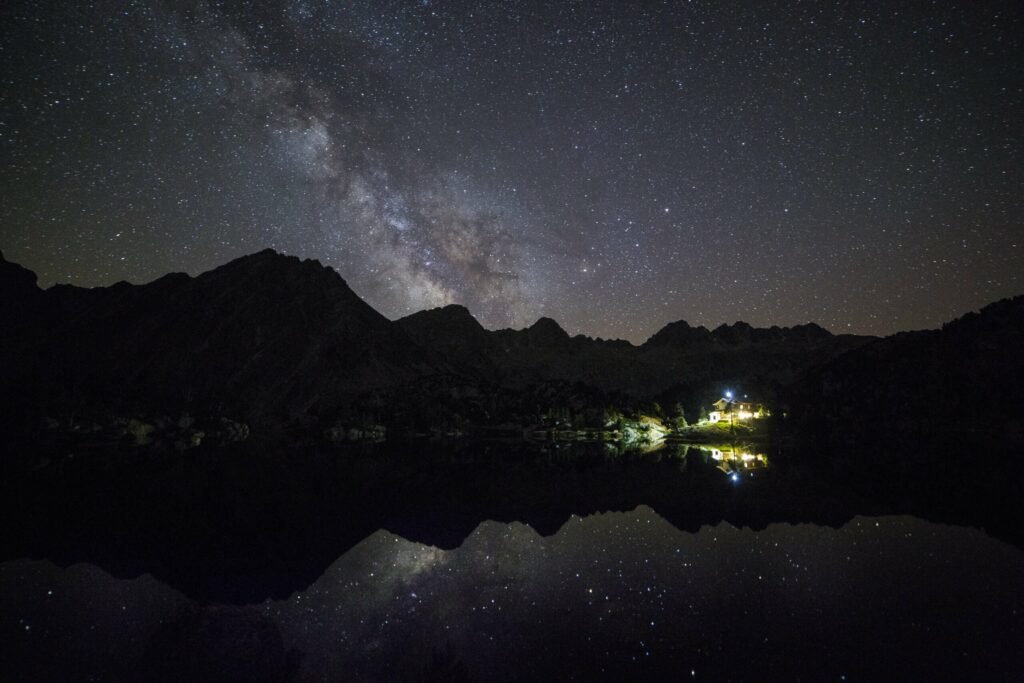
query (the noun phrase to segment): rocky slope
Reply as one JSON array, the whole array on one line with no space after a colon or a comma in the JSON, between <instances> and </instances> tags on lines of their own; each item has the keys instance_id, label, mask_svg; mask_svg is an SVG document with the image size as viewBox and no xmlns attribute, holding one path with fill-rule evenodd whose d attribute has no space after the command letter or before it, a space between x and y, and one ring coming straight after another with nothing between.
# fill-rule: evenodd
<instances>
[{"instance_id":1,"label":"rocky slope","mask_svg":"<svg viewBox=\"0 0 1024 683\"><path fill-rule=\"evenodd\" d=\"M404 383L438 371L434 360L398 328L355 295L338 274L314 261L303 261L268 250L238 259L195 278L173 273L143 286L119 283L107 288L84 289L61 284L41 292L24 269L4 261L0 273L2 280L2 393L10 410L60 415L104 409L121 414L142 411L228 414L249 421L280 420L321 410L328 410L367 390Z\"/></svg>"},{"instance_id":2,"label":"rocky slope","mask_svg":"<svg viewBox=\"0 0 1024 683\"><path fill-rule=\"evenodd\" d=\"M396 321L409 336L422 345L442 352L459 366L516 387L550 379L582 383L608 391L623 392L644 399L700 395L701 401L730 384L761 394L772 392L796 378L802 372L874 339L852 335L833 335L815 324L786 328L754 328L743 321L713 329L689 326L684 320L669 324L639 347L625 341L594 339L581 335L571 337L553 320L543 317L528 329L487 331L461 306L450 306L414 314Z\"/></svg>"},{"instance_id":3,"label":"rocky slope","mask_svg":"<svg viewBox=\"0 0 1024 683\"><path fill-rule=\"evenodd\" d=\"M453 425L482 419L505 424L509 412L524 420L552 408L599 414L603 408L622 406L622 401L684 403L691 418L726 386L769 399L801 373L871 340L863 337L833 335L815 325L759 329L741 322L710 330L680 322L670 324L642 345L567 334L554 320L543 318L524 330L486 330L460 305L425 311L391 322L372 309L331 268L267 250L236 260L201 275L170 274L145 285L118 284L91 290L64 285L39 290L32 272L0 258L0 358L2 399L8 420L36 419L42 415L217 415L275 428L301 421L323 427L347 412L352 422L394 419L410 426L445 418L437 412L459 414ZM572 396L572 405L545 405L564 396Z\"/></svg>"},{"instance_id":4,"label":"rocky slope","mask_svg":"<svg viewBox=\"0 0 1024 683\"><path fill-rule=\"evenodd\" d=\"M999 301L944 325L942 329L901 333L876 341L832 361L807 374L792 390L791 410L802 432L851 439L868 435L910 439L957 436L1004 442L1024 441L1024 295Z\"/></svg>"}]
</instances>

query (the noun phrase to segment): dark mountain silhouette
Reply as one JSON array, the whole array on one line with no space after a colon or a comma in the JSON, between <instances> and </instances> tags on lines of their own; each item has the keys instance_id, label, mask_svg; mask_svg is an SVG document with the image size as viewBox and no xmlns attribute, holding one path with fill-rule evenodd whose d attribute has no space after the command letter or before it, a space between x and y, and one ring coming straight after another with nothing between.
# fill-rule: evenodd
<instances>
[{"instance_id":1,"label":"dark mountain silhouette","mask_svg":"<svg viewBox=\"0 0 1024 683\"><path fill-rule=\"evenodd\" d=\"M651 348L667 347L681 349L705 349L717 347L733 347L754 344L785 343L796 344L811 344L823 342L833 339L833 334L813 323L786 328L775 326L768 328L755 328L744 322L740 321L732 325L723 324L711 331L702 326L694 328L685 321L678 321L667 325L649 339L644 346Z\"/></svg>"},{"instance_id":2,"label":"dark mountain silhouette","mask_svg":"<svg viewBox=\"0 0 1024 683\"><path fill-rule=\"evenodd\" d=\"M832 335L814 325L760 330L741 322L710 331L675 322L641 345L569 335L553 320L544 317L524 330L485 330L463 306L446 306L390 322L361 300L336 272L319 264L265 250L236 260L197 277L173 273L145 285L118 284L93 290L64 285L39 290L32 272L7 261L0 262L4 346L0 353L8 415L66 415L70 413L207 413L276 426L312 415L331 417L366 395L375 393L370 412L381 413L380 404L404 392L420 401L479 400L480 392L519 391L543 383L573 383L648 400L682 383L705 388L709 383L738 381L765 386L785 382L806 368L864 342L864 338ZM491 403L491 410L452 408L501 422L504 406ZM556 390L530 390L529 402L543 402L544 395L565 397L564 387ZM602 403L601 394L588 394L584 402Z\"/></svg>"},{"instance_id":3,"label":"dark mountain silhouette","mask_svg":"<svg viewBox=\"0 0 1024 683\"><path fill-rule=\"evenodd\" d=\"M933 330L900 333L866 345L812 370L793 387L791 409L800 431L819 438L854 440L868 435L917 439L948 438L952 435L987 440L1024 442L1024 295L994 303Z\"/></svg>"},{"instance_id":4,"label":"dark mountain silhouette","mask_svg":"<svg viewBox=\"0 0 1024 683\"><path fill-rule=\"evenodd\" d=\"M464 369L493 371L493 368L488 361L487 349L490 342L490 334L471 314L468 309L460 305L450 305L444 307L422 311L400 319L397 324L408 336L420 345L434 350Z\"/></svg>"},{"instance_id":5,"label":"dark mountain silhouette","mask_svg":"<svg viewBox=\"0 0 1024 683\"><path fill-rule=\"evenodd\" d=\"M404 383L437 371L427 352L409 340L402 331L360 299L338 274L314 261L303 261L267 250L234 261L194 278L172 273L146 285L116 284L107 288L85 289L60 284L42 292L20 267L3 262L3 346L0 352L3 392L18 413L31 409L44 414L87 413L101 407L116 413L206 411L252 421L284 417L342 403L367 390Z\"/></svg>"},{"instance_id":6,"label":"dark mountain silhouette","mask_svg":"<svg viewBox=\"0 0 1024 683\"><path fill-rule=\"evenodd\" d=\"M622 340L593 339L582 335L571 337L553 320L544 317L524 330L485 331L464 307L451 306L415 313L396 322L419 344L443 352L460 367L479 372L487 372L508 385L519 386L552 379L582 383L607 391L622 392L649 399L683 386L683 394L699 393L702 400L726 384L745 386L760 393L771 392L796 378L801 372L874 338L851 335L835 336L815 324L785 328L775 327L760 329L743 322L721 326L712 331L682 321L671 323L639 347Z\"/></svg>"},{"instance_id":7,"label":"dark mountain silhouette","mask_svg":"<svg viewBox=\"0 0 1024 683\"><path fill-rule=\"evenodd\" d=\"M7 423L32 425L45 415L104 417L146 414L226 416L251 423L254 431L277 432L290 424L323 429L346 415L419 429L438 420L459 428L467 424L530 424L542 411L560 407L593 415L622 401L682 401L690 415L728 385L772 401L785 394L800 425L817 423L829 431L844 423L917 425L920 430L937 420L999 423L998 429L1019 430L1022 332L1021 298L998 303L932 332L906 333L885 339L831 334L815 324L757 329L742 321L710 330L680 321L669 324L641 345L569 334L547 317L522 330L485 330L463 306L448 306L389 321L360 299L332 268L267 250L236 260L201 275L170 274L145 285L120 284L91 290L61 284L42 291L32 272L0 258L0 389Z\"/></svg>"},{"instance_id":8,"label":"dark mountain silhouette","mask_svg":"<svg viewBox=\"0 0 1024 683\"><path fill-rule=\"evenodd\" d=\"M293 426L321 428L352 407L374 410L398 427L424 413L429 424L523 424L550 407L588 412L677 390L697 396L713 383L738 380L749 386L775 387L788 399L786 427L824 439L979 430L1002 436L1020 434L1024 297L998 302L934 331L906 333L880 340L832 335L815 325L760 329L739 322L709 330L677 321L641 345L569 335L549 318L523 330L484 330L464 307L448 306L389 322L358 297L337 273L317 263L263 251L194 277L175 273L144 285L117 284L107 288L39 287L32 272L0 258L0 406L5 431L74 413L89 417L192 413L248 420L256 433L285 433ZM254 439L247 443L203 444L190 454L146 457L133 448L104 448L83 458L78 444L34 460L20 477L3 476L6 529L0 544L9 557L40 554L69 562L93 558L128 575L150 570L213 600L258 600L268 584L285 596L300 581L311 581L343 549L379 527L451 548L483 519L525 520L544 533L554 532L569 515L650 503L681 529L724 520L757 528L770 521L841 523L858 513L907 512L936 519L980 524L1019 544L1020 484L996 457L979 464L975 447L953 447L941 468L932 448L904 449L861 447L823 450L817 443L800 458L787 446L771 453L784 480L775 495L758 498L754 487L740 496L705 453L651 455L658 466L630 474L604 444L583 445L599 451L600 472L583 468L558 444L533 444L543 455L532 468L516 460L523 444L461 442L462 452L446 441L381 444L389 458L338 458L334 447L297 440L291 449ZM509 463L505 470L465 467L464 462ZM818 466L827 469L827 485L816 486ZM434 448L428 468L417 457ZM4 440L13 459L20 444Z\"/></svg>"}]
</instances>

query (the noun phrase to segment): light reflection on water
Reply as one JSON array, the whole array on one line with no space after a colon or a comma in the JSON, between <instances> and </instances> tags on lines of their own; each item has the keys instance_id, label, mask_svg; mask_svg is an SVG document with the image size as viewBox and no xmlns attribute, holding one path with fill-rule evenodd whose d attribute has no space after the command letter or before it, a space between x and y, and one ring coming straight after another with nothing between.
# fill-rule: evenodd
<instances>
[{"instance_id":1,"label":"light reflection on water","mask_svg":"<svg viewBox=\"0 0 1024 683\"><path fill-rule=\"evenodd\" d=\"M731 477L735 477L742 472L767 468L769 463L765 454L752 452L747 448L732 446L725 446L721 448L711 448L711 456L718 464L717 468Z\"/></svg>"}]
</instances>

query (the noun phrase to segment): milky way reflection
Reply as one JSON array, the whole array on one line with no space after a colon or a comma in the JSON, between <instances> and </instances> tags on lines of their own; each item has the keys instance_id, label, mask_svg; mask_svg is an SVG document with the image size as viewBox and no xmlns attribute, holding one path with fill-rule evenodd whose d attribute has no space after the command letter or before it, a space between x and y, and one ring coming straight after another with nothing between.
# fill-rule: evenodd
<instances>
[{"instance_id":1,"label":"milky way reflection","mask_svg":"<svg viewBox=\"0 0 1024 683\"><path fill-rule=\"evenodd\" d=\"M312 586L286 600L245 607L200 606L148 577L120 581L87 564L61 570L48 563L22 560L0 564L3 630L31 674L43 675L56 659L100 674L130 673L147 662L176 662L175 648L203 651L227 640L238 658L252 657L240 643L259 644L263 675L315 680L326 678L405 679L438 672L478 679L533 679L569 676L693 675L702 678L752 674L767 667L775 676L801 673L822 681L957 672L984 677L1020 669L1015 656L1024 642L1024 553L975 530L929 523L909 517L858 517L838 530L806 524L774 524L759 532L721 524L692 534L680 531L644 505L632 511L571 518L559 532L544 538L524 524L484 522L457 548L447 551L409 541L380 529L343 555ZM184 640L167 635L183 620L199 634ZM218 665L243 668L250 665L227 658Z\"/></svg>"}]
</instances>

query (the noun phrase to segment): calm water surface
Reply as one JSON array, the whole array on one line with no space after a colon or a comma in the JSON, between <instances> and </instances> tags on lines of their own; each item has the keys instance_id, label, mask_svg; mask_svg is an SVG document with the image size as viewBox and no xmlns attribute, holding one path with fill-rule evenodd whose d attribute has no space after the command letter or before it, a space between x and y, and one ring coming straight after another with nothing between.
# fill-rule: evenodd
<instances>
[{"instance_id":1,"label":"calm water surface","mask_svg":"<svg viewBox=\"0 0 1024 683\"><path fill-rule=\"evenodd\" d=\"M1024 672L1024 551L980 529L909 516L795 468L776 467L773 457L750 448L670 448L624 460L591 453L516 460L503 451L482 459L461 455L409 464L403 454L335 455L310 460L293 473L346 495L348 501L325 501L319 488L272 492L277 464L258 477L234 463L150 464L97 485L91 475L62 473L80 491L84 477L97 489L48 514L87 539L79 546L42 528L32 530L50 538L31 545L28 532L6 536L9 558L0 564L0 624L5 644L0 670L3 680L231 679L240 680L740 680L778 678L809 680L1020 680ZM198 471L209 476L204 514L188 514L196 494L150 499L140 520L120 519L137 502L117 500L161 471L164 491L176 491L169 470L195 484ZM115 511L80 519L103 498ZM155 539L147 546L137 525L149 527ZM242 470L254 478L221 476Z\"/></svg>"}]
</instances>

